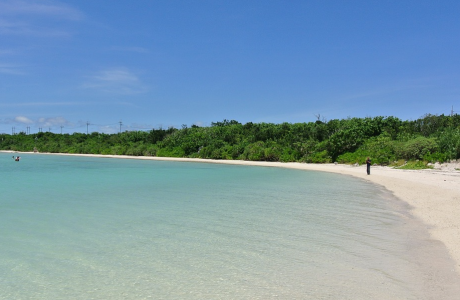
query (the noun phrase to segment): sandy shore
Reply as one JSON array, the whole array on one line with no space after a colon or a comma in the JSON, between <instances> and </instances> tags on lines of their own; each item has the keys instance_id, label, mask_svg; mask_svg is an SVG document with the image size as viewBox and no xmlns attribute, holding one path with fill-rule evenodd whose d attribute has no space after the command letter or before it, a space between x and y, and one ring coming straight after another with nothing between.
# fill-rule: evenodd
<instances>
[{"instance_id":1,"label":"sandy shore","mask_svg":"<svg viewBox=\"0 0 460 300\"><path fill-rule=\"evenodd\" d=\"M456 264L455 269L460 274L460 172L453 167L434 170L399 170L386 167L372 167L370 177L366 173L365 166L355 166L328 164L315 164L291 163L235 161L177 158L120 156L108 155L81 155L86 156L116 158L198 162L217 163L239 165L248 165L270 167L278 167L307 170L330 172L354 176L382 186L393 193L397 197L410 205L412 214L424 223L433 239L441 241L445 245Z\"/></svg>"}]
</instances>

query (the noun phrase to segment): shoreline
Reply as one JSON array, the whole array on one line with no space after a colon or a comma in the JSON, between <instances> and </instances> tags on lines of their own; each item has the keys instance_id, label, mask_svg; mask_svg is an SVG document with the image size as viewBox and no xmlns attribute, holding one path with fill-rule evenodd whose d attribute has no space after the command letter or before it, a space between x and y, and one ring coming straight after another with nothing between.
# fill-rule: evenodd
<instances>
[{"instance_id":1,"label":"shoreline","mask_svg":"<svg viewBox=\"0 0 460 300\"><path fill-rule=\"evenodd\" d=\"M355 167L341 164L319 164L267 162L229 160L221 160L186 158L153 157L135 156L82 154L48 153L18 152L12 151L0 151L4 153L13 153L80 156L107 158L189 162L212 163L235 165L243 165L269 167L277 167L304 170L336 173L356 177L383 187L389 191L396 197L410 206L409 213L424 223L432 239L443 242L455 264L453 270L460 274L460 173L453 168L447 170L403 170L386 167L376 166L371 167L371 175L367 175L365 165Z\"/></svg>"}]
</instances>

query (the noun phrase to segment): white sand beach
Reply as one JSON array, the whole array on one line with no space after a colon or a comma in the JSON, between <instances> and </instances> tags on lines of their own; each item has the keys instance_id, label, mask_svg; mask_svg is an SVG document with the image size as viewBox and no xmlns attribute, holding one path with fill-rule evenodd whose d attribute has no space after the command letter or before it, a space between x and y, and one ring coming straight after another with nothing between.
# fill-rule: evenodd
<instances>
[{"instance_id":1,"label":"white sand beach","mask_svg":"<svg viewBox=\"0 0 460 300\"><path fill-rule=\"evenodd\" d=\"M448 250L456 265L453 270L460 272L460 172L455 169L456 165L445 165L441 168L424 170L400 170L387 167L373 166L371 170L371 175L367 175L365 165L359 166L353 166L337 164L316 164L292 163L237 161L181 158L120 156L114 155L84 155L80 156L88 156L114 158L157 160L199 162L272 167L277 167L328 172L354 176L384 187L391 192L398 198L410 205L410 213L421 220L433 239L442 242ZM76 155L74 154L49 154L53 155Z\"/></svg>"}]
</instances>

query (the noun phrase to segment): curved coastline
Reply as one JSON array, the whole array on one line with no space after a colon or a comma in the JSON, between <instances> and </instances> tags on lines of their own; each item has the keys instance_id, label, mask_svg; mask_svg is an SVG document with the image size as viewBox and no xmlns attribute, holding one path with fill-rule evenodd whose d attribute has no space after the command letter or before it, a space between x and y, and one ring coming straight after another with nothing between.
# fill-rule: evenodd
<instances>
[{"instance_id":1,"label":"curved coastline","mask_svg":"<svg viewBox=\"0 0 460 300\"><path fill-rule=\"evenodd\" d=\"M62 155L85 156L108 158L135 159L192 162L229 164L234 165L245 165L269 167L277 167L315 171L330 172L357 177L385 188L410 206L410 213L427 226L427 230L432 238L444 244L455 263L453 270L460 274L460 217L460 171L418 170L402 170L385 167L375 166L371 168L371 175L367 176L365 166L353 166L337 164L317 164L295 163L265 162L229 160L194 159L190 158L148 157L141 157L113 155L73 154L51 153L39 153L47 155ZM0 151L2 152L17 153L12 151Z\"/></svg>"}]
</instances>

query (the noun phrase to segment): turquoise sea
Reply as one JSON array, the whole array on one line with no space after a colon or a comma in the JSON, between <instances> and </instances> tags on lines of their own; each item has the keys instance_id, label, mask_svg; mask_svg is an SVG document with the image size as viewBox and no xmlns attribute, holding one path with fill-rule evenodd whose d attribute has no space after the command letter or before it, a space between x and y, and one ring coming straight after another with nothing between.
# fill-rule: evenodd
<instances>
[{"instance_id":1,"label":"turquoise sea","mask_svg":"<svg viewBox=\"0 0 460 300\"><path fill-rule=\"evenodd\" d=\"M14 162L10 153L0 153L0 299L458 299L458 278L452 270L452 264L443 245L429 239L425 227L407 213L408 207L386 191L363 180L336 174L278 168L186 162L155 161L34 154L20 154L21 162Z\"/></svg>"}]
</instances>

